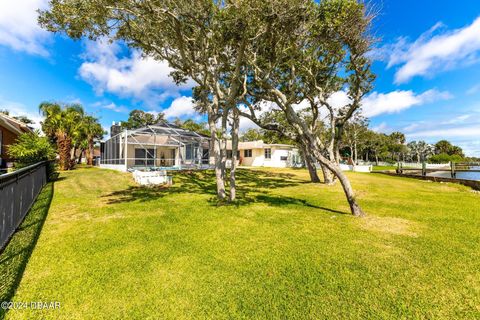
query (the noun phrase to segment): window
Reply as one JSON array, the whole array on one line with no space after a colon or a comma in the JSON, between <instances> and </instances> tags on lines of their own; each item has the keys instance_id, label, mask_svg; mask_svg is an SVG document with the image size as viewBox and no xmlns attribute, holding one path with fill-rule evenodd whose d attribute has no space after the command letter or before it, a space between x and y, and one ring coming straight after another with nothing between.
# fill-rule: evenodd
<instances>
[{"instance_id":1,"label":"window","mask_svg":"<svg viewBox=\"0 0 480 320\"><path fill-rule=\"evenodd\" d=\"M209 159L209 150L208 148L204 148L203 150L202 159L207 160Z\"/></svg>"},{"instance_id":2,"label":"window","mask_svg":"<svg viewBox=\"0 0 480 320\"><path fill-rule=\"evenodd\" d=\"M247 149L245 150L244 151L244 157L247 158L252 157L252 151L251 149Z\"/></svg>"},{"instance_id":3,"label":"window","mask_svg":"<svg viewBox=\"0 0 480 320\"><path fill-rule=\"evenodd\" d=\"M187 144L185 147L185 153L186 153L185 157L187 160L191 160L192 158L192 152L193 154L192 149L193 149L191 144Z\"/></svg>"},{"instance_id":4,"label":"window","mask_svg":"<svg viewBox=\"0 0 480 320\"><path fill-rule=\"evenodd\" d=\"M281 156L280 159L282 161L287 161L288 160L288 156Z\"/></svg>"},{"instance_id":5,"label":"window","mask_svg":"<svg viewBox=\"0 0 480 320\"><path fill-rule=\"evenodd\" d=\"M232 159L233 151L231 150L227 150L227 159ZM238 149L236 155L237 161L240 157L240 152Z\"/></svg>"},{"instance_id":6,"label":"window","mask_svg":"<svg viewBox=\"0 0 480 320\"><path fill-rule=\"evenodd\" d=\"M204 148L203 150L202 157L202 164L208 164L209 162L209 150L208 148Z\"/></svg>"},{"instance_id":7,"label":"window","mask_svg":"<svg viewBox=\"0 0 480 320\"><path fill-rule=\"evenodd\" d=\"M154 164L154 149L143 149L137 148L139 149L135 149L135 165L142 166L153 166Z\"/></svg>"},{"instance_id":8,"label":"window","mask_svg":"<svg viewBox=\"0 0 480 320\"><path fill-rule=\"evenodd\" d=\"M265 159L271 159L271 150L270 148L266 148L264 151L264 155Z\"/></svg>"}]
</instances>

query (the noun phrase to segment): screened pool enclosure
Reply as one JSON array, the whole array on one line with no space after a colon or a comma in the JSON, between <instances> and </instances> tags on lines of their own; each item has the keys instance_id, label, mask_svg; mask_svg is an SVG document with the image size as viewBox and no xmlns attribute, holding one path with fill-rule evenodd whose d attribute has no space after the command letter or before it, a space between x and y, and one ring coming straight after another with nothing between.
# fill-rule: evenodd
<instances>
[{"instance_id":1,"label":"screened pool enclosure","mask_svg":"<svg viewBox=\"0 0 480 320\"><path fill-rule=\"evenodd\" d=\"M124 130L115 134L109 139L101 143L100 148L101 153L100 166L106 168L114 169L123 171L144 170L148 171L166 169L174 169L205 168L209 166L209 138L192 131L186 130L172 124L165 122L133 130Z\"/></svg>"}]
</instances>

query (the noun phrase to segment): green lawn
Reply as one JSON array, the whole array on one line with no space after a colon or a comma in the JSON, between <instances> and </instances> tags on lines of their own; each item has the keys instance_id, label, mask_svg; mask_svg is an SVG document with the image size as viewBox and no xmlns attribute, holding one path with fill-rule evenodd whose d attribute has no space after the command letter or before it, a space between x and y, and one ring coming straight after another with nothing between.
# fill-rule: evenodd
<instances>
[{"instance_id":1,"label":"green lawn","mask_svg":"<svg viewBox=\"0 0 480 320\"><path fill-rule=\"evenodd\" d=\"M332 187L308 183L306 170L239 170L241 201L235 206L215 206L212 172L176 174L172 188L147 189L134 186L130 175L90 167L60 174L60 179L42 193L46 200L54 192L49 212L31 256L14 268L18 273L6 277L19 278L28 259L21 281L13 281L1 292L2 298L9 298L15 289L14 301L60 301L61 310L11 310L6 315L7 319L169 319L195 318L230 319L234 318L337 319L480 319L480 195L463 186L372 174L349 173L368 218L358 219L346 214L348 208L339 185ZM0 258L0 264L5 264L23 242L14 240Z\"/></svg>"},{"instance_id":2,"label":"green lawn","mask_svg":"<svg viewBox=\"0 0 480 320\"><path fill-rule=\"evenodd\" d=\"M393 171L397 169L397 166L373 166L373 171Z\"/></svg>"}]
</instances>

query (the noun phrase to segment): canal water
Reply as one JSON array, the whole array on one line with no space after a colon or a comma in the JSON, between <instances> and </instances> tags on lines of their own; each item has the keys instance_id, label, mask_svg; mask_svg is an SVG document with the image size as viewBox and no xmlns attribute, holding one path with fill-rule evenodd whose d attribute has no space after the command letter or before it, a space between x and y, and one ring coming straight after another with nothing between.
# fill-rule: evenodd
<instances>
[{"instance_id":1,"label":"canal water","mask_svg":"<svg viewBox=\"0 0 480 320\"><path fill-rule=\"evenodd\" d=\"M456 174L456 178L458 179L475 180L479 180L480 182L480 172L457 172ZM451 174L450 171L444 171L446 172L441 171L443 172L437 172L429 173L428 176L451 178ZM472 167L472 169L476 170L480 170L480 166L476 166L478 167Z\"/></svg>"}]
</instances>

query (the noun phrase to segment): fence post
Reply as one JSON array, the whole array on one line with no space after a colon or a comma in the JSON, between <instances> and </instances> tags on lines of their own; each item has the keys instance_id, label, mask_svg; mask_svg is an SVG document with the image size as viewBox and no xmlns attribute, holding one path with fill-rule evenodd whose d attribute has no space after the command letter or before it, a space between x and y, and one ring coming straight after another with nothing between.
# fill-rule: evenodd
<instances>
[{"instance_id":1,"label":"fence post","mask_svg":"<svg viewBox=\"0 0 480 320\"><path fill-rule=\"evenodd\" d=\"M426 172L427 174L426 169L426 162L422 162L422 176L426 176Z\"/></svg>"},{"instance_id":2,"label":"fence post","mask_svg":"<svg viewBox=\"0 0 480 320\"><path fill-rule=\"evenodd\" d=\"M453 161L450 162L451 170L451 178L455 178L456 177L455 166L455 162Z\"/></svg>"}]
</instances>

